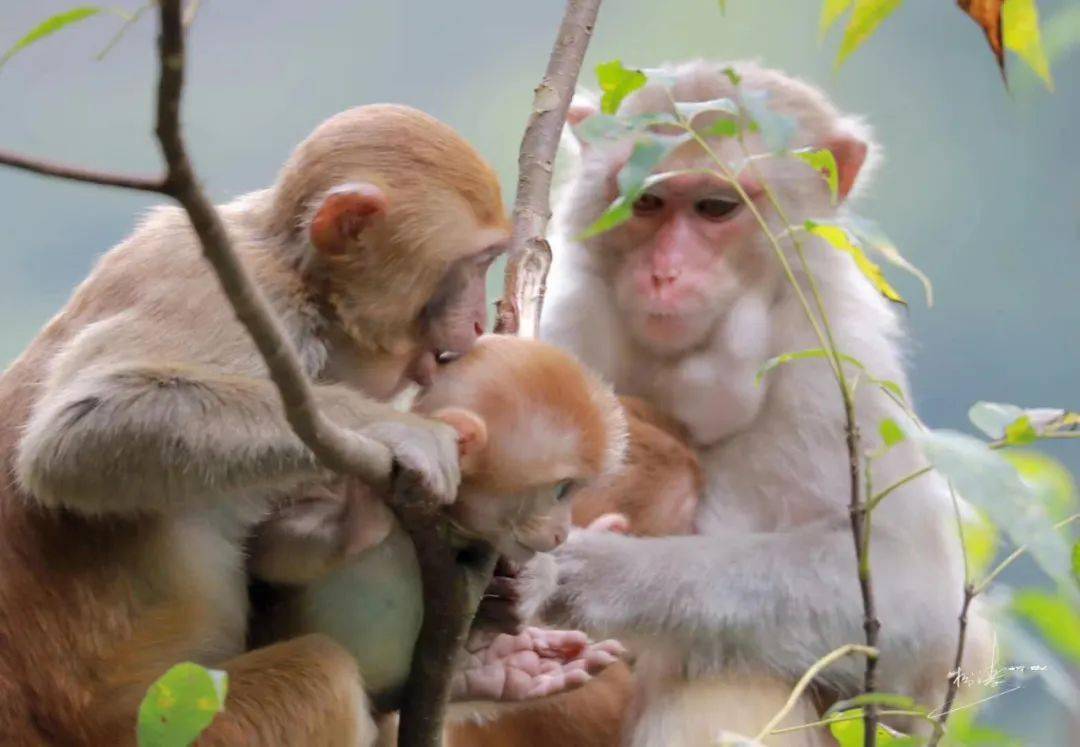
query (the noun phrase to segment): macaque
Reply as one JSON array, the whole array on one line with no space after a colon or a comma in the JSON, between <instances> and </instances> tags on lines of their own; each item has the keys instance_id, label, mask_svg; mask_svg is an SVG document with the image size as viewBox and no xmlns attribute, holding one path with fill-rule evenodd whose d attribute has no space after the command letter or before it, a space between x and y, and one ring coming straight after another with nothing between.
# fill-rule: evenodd
<instances>
[{"instance_id":1,"label":"macaque","mask_svg":"<svg viewBox=\"0 0 1080 747\"><path fill-rule=\"evenodd\" d=\"M715 166L695 141L678 146L655 171L693 170L655 182L636 200L628 222L590 239L579 238L616 196L616 175L631 151L628 142L586 141L555 215L554 258L540 336L572 351L624 393L641 397L684 426L702 459L706 492L693 520L697 535L649 538L580 529L552 554L550 572L521 574L522 610L538 609L541 620L664 650L650 665L683 688L676 696L656 700L638 719L627 745L685 745L732 728L730 711L757 712L755 688L730 688L731 683L794 682L822 655L848 642L864 642L863 615L849 515L850 480L842 401L825 359L793 361L754 381L755 372L772 356L821 347L765 233L729 182L699 170ZM789 147L827 148L835 155L839 206L833 206L825 178L801 160L771 153L762 132L745 132L752 169L735 138L707 137L775 232L802 288L809 294L807 275L762 184L770 184L791 225L840 219L880 158L866 125L839 112L817 88L754 64L695 62L670 67L623 101L619 116L671 111L677 103L764 96L768 107L796 125ZM939 705L955 650L963 581L963 563L947 486L935 472L904 485L874 509L870 552L877 616L881 624L878 688ZM896 312L858 271L849 256L804 233L801 238L839 349L861 362L872 375L908 390L902 355L903 331ZM906 422L901 408L863 376L854 399L863 452L879 449L879 423L887 417ZM861 689L864 660L853 655L821 672L814 689L828 700L854 695ZM874 486L886 487L926 464L913 445L904 441L873 462ZM571 111L579 122L591 109L580 101ZM694 120L699 129L720 114Z\"/></svg>"},{"instance_id":2,"label":"macaque","mask_svg":"<svg viewBox=\"0 0 1080 747\"><path fill-rule=\"evenodd\" d=\"M204 734L204 743L357 745L374 732L355 662L347 650L324 635L309 635L245 653L247 610L246 537L282 498L332 477L286 423L280 397L246 331L235 318L182 210L158 207L121 244L107 252L67 304L0 379L0 449L9 478L0 489L0 739L3 744L132 744L137 707L150 683L176 662L188 660L224 669L230 677L226 707ZM219 211L238 255L275 311L309 378L317 407L342 428L388 447L399 475L425 499L449 504L459 484L457 433L451 425L383 403L411 379L426 381L439 355L468 352L483 327L485 272L509 235L497 177L479 155L447 125L406 106L378 105L350 109L323 122L292 154L272 186L224 205Z\"/></svg>"},{"instance_id":3,"label":"macaque","mask_svg":"<svg viewBox=\"0 0 1080 747\"><path fill-rule=\"evenodd\" d=\"M570 530L572 496L615 470L623 458L626 424L614 394L570 355L545 343L504 336L483 337L470 353L440 365L430 386L421 394L413 409L456 429L462 480L456 501L443 511L463 537L490 543L500 554L520 563L560 545ZM406 680L423 613L421 581L413 543L389 513L379 515L382 531L370 531L358 545L345 487L286 506L260 527L252 543L250 564L255 577L292 586L252 622L253 635L287 638L321 632L342 644L357 660L363 683L378 711L394 710ZM492 636L476 631L452 687L455 700L526 700L584 684L594 673L615 662L622 647L612 641L590 644L582 633L531 628L516 635Z\"/></svg>"},{"instance_id":4,"label":"macaque","mask_svg":"<svg viewBox=\"0 0 1080 747\"><path fill-rule=\"evenodd\" d=\"M571 505L574 525L643 536L660 536L692 533L693 516L704 485L697 457L687 444L679 426L640 400L623 396L620 400L627 417L628 434L627 457L620 469L576 490ZM451 747L543 747L563 744L578 747L609 747L618 744L625 723L630 716L635 689L641 690L627 665L620 663L610 666L580 690L557 695L531 705L452 725L447 741Z\"/></svg>"}]
</instances>

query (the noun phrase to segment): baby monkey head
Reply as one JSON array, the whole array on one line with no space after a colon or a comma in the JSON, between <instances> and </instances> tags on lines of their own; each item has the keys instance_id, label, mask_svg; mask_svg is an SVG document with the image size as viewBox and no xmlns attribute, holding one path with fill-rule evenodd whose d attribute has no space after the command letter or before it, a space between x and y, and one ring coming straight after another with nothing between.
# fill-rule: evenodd
<instances>
[{"instance_id":1,"label":"baby monkey head","mask_svg":"<svg viewBox=\"0 0 1080 747\"><path fill-rule=\"evenodd\" d=\"M561 543L570 531L571 497L577 489L618 468L623 458L626 440L626 420L619 403L610 388L571 355L546 343L506 336L487 335L468 354L440 366L432 384L417 401L417 410L452 424L459 432L462 482L456 502L448 510L452 519L467 533L490 542L503 555L521 562L537 551L549 551Z\"/></svg>"}]
</instances>

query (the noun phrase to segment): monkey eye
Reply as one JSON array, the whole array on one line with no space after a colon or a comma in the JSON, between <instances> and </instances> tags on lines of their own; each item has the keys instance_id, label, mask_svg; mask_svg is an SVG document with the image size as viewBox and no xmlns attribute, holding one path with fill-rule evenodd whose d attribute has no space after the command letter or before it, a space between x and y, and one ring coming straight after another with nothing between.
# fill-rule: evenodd
<instances>
[{"instance_id":1,"label":"monkey eye","mask_svg":"<svg viewBox=\"0 0 1080 747\"><path fill-rule=\"evenodd\" d=\"M638 197L633 204L633 210L635 214L641 215L645 215L657 212L664 206L664 201L658 196L648 193L644 193Z\"/></svg>"},{"instance_id":2,"label":"monkey eye","mask_svg":"<svg viewBox=\"0 0 1080 747\"><path fill-rule=\"evenodd\" d=\"M565 480L557 484L555 494L556 500L561 501L566 500L572 491L574 484L572 480Z\"/></svg>"},{"instance_id":3,"label":"monkey eye","mask_svg":"<svg viewBox=\"0 0 1080 747\"><path fill-rule=\"evenodd\" d=\"M741 206L741 202L715 197L700 200L694 204L695 212L701 217L711 221L718 221L726 219L728 217Z\"/></svg>"}]
</instances>

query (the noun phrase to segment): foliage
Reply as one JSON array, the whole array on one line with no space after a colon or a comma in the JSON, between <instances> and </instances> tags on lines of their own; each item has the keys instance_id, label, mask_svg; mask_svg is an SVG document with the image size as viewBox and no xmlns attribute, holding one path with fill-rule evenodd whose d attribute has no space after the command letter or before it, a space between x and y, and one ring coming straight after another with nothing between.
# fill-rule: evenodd
<instances>
[{"instance_id":1,"label":"foliage","mask_svg":"<svg viewBox=\"0 0 1080 747\"><path fill-rule=\"evenodd\" d=\"M0 68L4 65L11 57L32 44L65 28L66 27L97 15L107 10L99 6L80 6L54 15L48 18L35 27L20 39L0 57Z\"/></svg>"},{"instance_id":2,"label":"foliage","mask_svg":"<svg viewBox=\"0 0 1080 747\"><path fill-rule=\"evenodd\" d=\"M187 747L210 725L216 715L224 709L228 680L226 672L208 669L190 662L184 662L174 666L151 685L139 709L137 729L139 747Z\"/></svg>"}]
</instances>

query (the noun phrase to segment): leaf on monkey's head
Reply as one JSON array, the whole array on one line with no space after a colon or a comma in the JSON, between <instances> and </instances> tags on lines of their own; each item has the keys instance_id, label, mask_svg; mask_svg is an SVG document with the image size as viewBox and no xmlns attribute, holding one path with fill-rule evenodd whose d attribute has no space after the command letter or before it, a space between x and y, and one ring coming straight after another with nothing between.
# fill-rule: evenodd
<instances>
[{"instance_id":1,"label":"leaf on monkey's head","mask_svg":"<svg viewBox=\"0 0 1080 747\"><path fill-rule=\"evenodd\" d=\"M616 113L623 99L634 91L644 86L648 79L644 71L625 68L621 60L614 60L597 65L596 72L598 83L603 93L601 103L602 113L611 115Z\"/></svg>"},{"instance_id":2,"label":"leaf on monkey's head","mask_svg":"<svg viewBox=\"0 0 1080 747\"><path fill-rule=\"evenodd\" d=\"M975 21L983 31L996 60L1003 77L1005 77L1005 69L1003 35L1003 7L1006 0L956 0L959 8Z\"/></svg>"}]
</instances>

